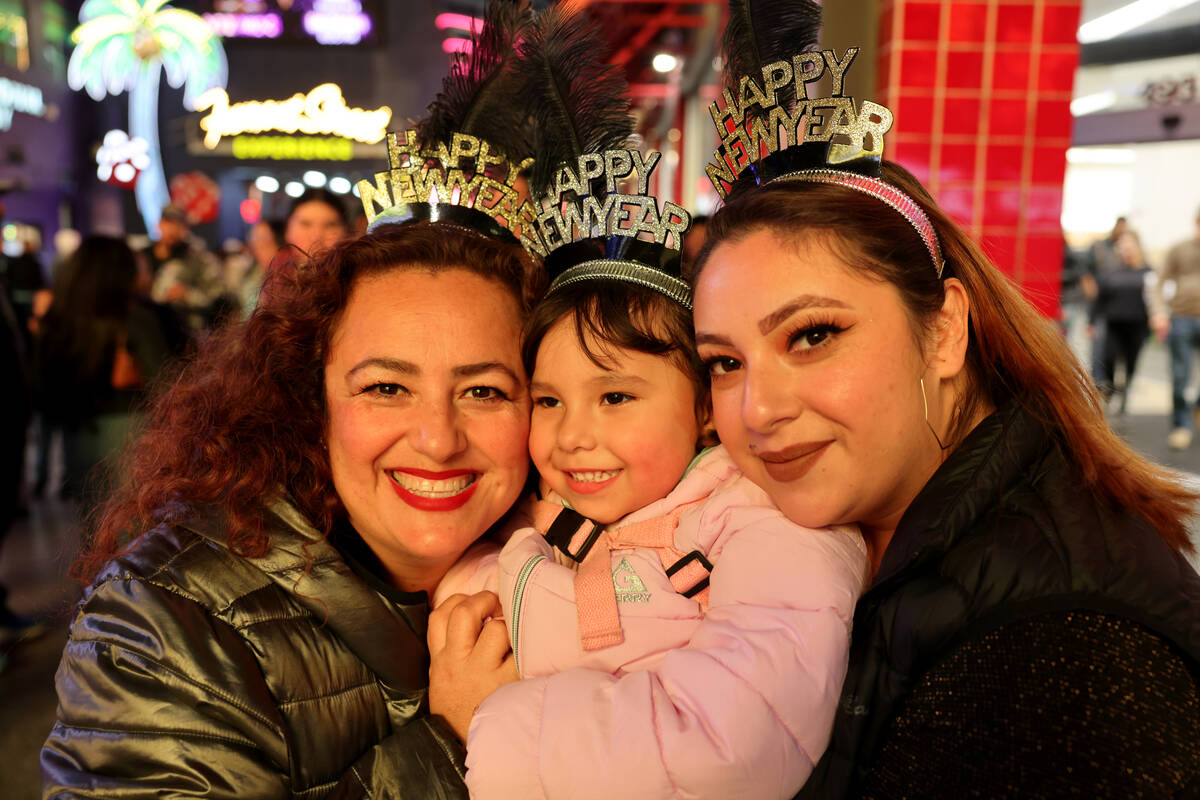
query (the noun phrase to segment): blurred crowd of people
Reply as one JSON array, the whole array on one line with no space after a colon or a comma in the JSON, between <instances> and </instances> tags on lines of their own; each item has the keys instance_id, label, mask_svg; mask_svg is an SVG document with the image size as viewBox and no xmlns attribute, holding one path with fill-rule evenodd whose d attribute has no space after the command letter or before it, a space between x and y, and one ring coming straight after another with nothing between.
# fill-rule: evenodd
<instances>
[{"instance_id":1,"label":"blurred crowd of people","mask_svg":"<svg viewBox=\"0 0 1200 800\"><path fill-rule=\"evenodd\" d=\"M1092 377L1106 402L1115 403L1118 415L1126 412L1128 395L1143 346L1152 334L1167 345L1171 367L1172 410L1167 445L1174 450L1188 450L1200 421L1200 407L1188 398L1194 350L1200 346L1200 213L1198 209L1193 235L1172 247L1158 270L1147 262L1139 236L1125 217L1119 217L1108 235L1092 243L1084 252L1065 248L1061 298L1063 330L1082 359L1086 357L1077 343L1081 327L1090 341L1090 365Z\"/></svg>"},{"instance_id":2,"label":"blurred crowd of people","mask_svg":"<svg viewBox=\"0 0 1200 800\"><path fill-rule=\"evenodd\" d=\"M28 236L21 253L0 254L0 369L15 387L0 437L0 540L35 495L57 493L75 498L86 517L108 486L107 472L137 423L144 398L158 380L183 363L199 339L218 326L246 318L255 306L266 274L279 259L303 260L351 234L351 218L341 198L325 189L310 189L294 200L282 221L262 220L251 226L244 241L228 241L220 254L212 253L192 231L186 212L172 204L163 209L156 237L145 247L133 247L124 239L64 230L55 235L52 262L43 269L40 240ZM27 633L37 622L19 617L8 608L6 590L0 585L0 644ZM52 462L61 462L61 482L51 486ZM26 452L35 454L27 470Z\"/></svg>"}]
</instances>

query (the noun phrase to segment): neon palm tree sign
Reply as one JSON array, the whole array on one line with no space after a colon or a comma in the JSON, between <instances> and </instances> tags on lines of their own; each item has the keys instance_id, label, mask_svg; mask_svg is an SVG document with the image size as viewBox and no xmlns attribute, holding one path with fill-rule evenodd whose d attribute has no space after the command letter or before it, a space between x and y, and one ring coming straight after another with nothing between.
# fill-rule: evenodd
<instances>
[{"instance_id":1,"label":"neon palm tree sign","mask_svg":"<svg viewBox=\"0 0 1200 800\"><path fill-rule=\"evenodd\" d=\"M97 102L107 95L129 91L129 137L144 139L149 145L150 164L135 186L137 204L149 233L155 236L162 208L169 200L158 137L158 100L160 73L165 71L169 86L184 87L184 106L194 110L196 98L209 88L226 86L227 64L223 46L204 20L196 14L167 6L167 0L85 0L79 13L80 24L70 36L75 46L68 64L68 84L75 90L84 89Z\"/></svg>"}]
</instances>

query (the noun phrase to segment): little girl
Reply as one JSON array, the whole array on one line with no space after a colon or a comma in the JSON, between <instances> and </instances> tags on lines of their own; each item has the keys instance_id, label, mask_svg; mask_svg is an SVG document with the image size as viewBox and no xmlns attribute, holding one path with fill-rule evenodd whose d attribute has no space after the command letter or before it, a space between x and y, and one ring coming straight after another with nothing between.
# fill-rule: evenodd
<instances>
[{"instance_id":1,"label":"little girl","mask_svg":"<svg viewBox=\"0 0 1200 800\"><path fill-rule=\"evenodd\" d=\"M541 477L542 498L532 509L533 526L514 533L497 558L480 552L453 568L434 599L491 587L499 593L522 680L501 687L485 699L472 718L467 744L467 784L475 798L792 797L826 747L845 670L851 617L867 571L865 546L855 529L806 530L788 521L734 465L722 447L701 447L710 438L707 375L695 352L689 308L657 291L615 279L586 280L552 289L528 324L524 355L532 376L531 455Z\"/></svg>"}]
</instances>

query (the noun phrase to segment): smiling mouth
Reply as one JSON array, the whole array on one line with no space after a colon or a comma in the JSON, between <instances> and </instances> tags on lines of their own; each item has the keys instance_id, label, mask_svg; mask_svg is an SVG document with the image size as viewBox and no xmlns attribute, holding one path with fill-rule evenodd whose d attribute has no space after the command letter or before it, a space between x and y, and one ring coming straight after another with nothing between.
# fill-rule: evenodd
<instances>
[{"instance_id":1,"label":"smiling mouth","mask_svg":"<svg viewBox=\"0 0 1200 800\"><path fill-rule=\"evenodd\" d=\"M826 440L815 442L805 442L776 451L764 451L757 454L766 471L775 481L784 482L799 480L809 471L834 440Z\"/></svg>"},{"instance_id":2,"label":"smiling mouth","mask_svg":"<svg viewBox=\"0 0 1200 800\"><path fill-rule=\"evenodd\" d=\"M397 486L407 492L418 497L430 499L442 499L454 497L463 493L473 486L478 479L479 475L473 472L455 475L442 479L435 479L413 475L405 472L389 471L388 475Z\"/></svg>"},{"instance_id":3,"label":"smiling mouth","mask_svg":"<svg viewBox=\"0 0 1200 800\"><path fill-rule=\"evenodd\" d=\"M620 473L620 469L597 471L584 471L580 472L570 471L564 471L567 476L572 480L581 483L602 483L611 479Z\"/></svg>"}]
</instances>

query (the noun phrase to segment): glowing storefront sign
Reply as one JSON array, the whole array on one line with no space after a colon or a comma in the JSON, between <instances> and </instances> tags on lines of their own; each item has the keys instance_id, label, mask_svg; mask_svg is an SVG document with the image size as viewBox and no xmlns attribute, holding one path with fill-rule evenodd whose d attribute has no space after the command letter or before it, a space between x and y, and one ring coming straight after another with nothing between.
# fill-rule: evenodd
<instances>
[{"instance_id":1,"label":"glowing storefront sign","mask_svg":"<svg viewBox=\"0 0 1200 800\"><path fill-rule=\"evenodd\" d=\"M0 77L0 130L7 130L11 128L14 112L20 112L38 117L45 117L47 112L41 89L37 87Z\"/></svg>"},{"instance_id":2,"label":"glowing storefront sign","mask_svg":"<svg viewBox=\"0 0 1200 800\"><path fill-rule=\"evenodd\" d=\"M328 161L348 161L354 158L354 145L350 139L335 137L303 136L263 136L239 135L232 138L232 154L235 159L244 160L305 160Z\"/></svg>"},{"instance_id":3,"label":"glowing storefront sign","mask_svg":"<svg viewBox=\"0 0 1200 800\"><path fill-rule=\"evenodd\" d=\"M204 13L203 17L214 33L223 38L278 38L283 34L284 28L282 17L275 13L249 13L245 14L231 13Z\"/></svg>"},{"instance_id":4,"label":"glowing storefront sign","mask_svg":"<svg viewBox=\"0 0 1200 800\"><path fill-rule=\"evenodd\" d=\"M26 18L20 14L0 6L0 45L11 48L15 56L15 65L21 71L28 71L30 64L28 25Z\"/></svg>"},{"instance_id":5,"label":"glowing storefront sign","mask_svg":"<svg viewBox=\"0 0 1200 800\"><path fill-rule=\"evenodd\" d=\"M312 9L303 15L303 29L320 44L357 44L372 31L372 19L362 11L360 0L313 0Z\"/></svg>"},{"instance_id":6,"label":"glowing storefront sign","mask_svg":"<svg viewBox=\"0 0 1200 800\"><path fill-rule=\"evenodd\" d=\"M306 95L298 93L283 101L250 101L231 104L224 89L212 88L197 98L196 111L212 110L199 122L205 132L204 145L214 150L222 137L273 130L289 133L326 134L374 144L385 137L392 110L386 106L371 110L347 107L340 88L331 82L316 87Z\"/></svg>"}]
</instances>

